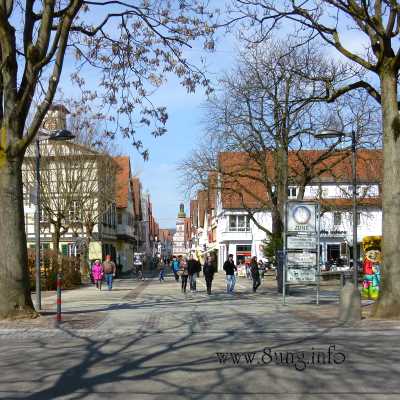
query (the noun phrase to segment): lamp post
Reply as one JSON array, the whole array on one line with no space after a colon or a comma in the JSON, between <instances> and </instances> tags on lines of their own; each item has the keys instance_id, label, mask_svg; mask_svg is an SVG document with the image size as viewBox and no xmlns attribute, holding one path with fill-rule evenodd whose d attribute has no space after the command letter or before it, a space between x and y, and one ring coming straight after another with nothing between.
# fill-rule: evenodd
<instances>
[{"instance_id":1,"label":"lamp post","mask_svg":"<svg viewBox=\"0 0 400 400\"><path fill-rule=\"evenodd\" d=\"M40 255L40 213L41 215L40 202L40 142L45 140L58 141L65 141L73 139L75 137L70 131L63 129L50 133L44 130L39 130L39 134L36 138L35 143L35 195L36 199L35 222L35 267L36 289L36 306L37 310L41 310L41 286Z\"/></svg>"},{"instance_id":2,"label":"lamp post","mask_svg":"<svg viewBox=\"0 0 400 400\"><path fill-rule=\"evenodd\" d=\"M321 139L338 138L346 137L351 138L352 162L352 226L353 248L353 285L347 282L341 293L340 319L347 322L354 322L361 319L361 302L360 293L358 289L358 267L357 262L358 258L357 245L357 183L356 156L356 134L354 130L351 132L345 132L334 130L324 130L314 134L314 137Z\"/></svg>"}]
</instances>

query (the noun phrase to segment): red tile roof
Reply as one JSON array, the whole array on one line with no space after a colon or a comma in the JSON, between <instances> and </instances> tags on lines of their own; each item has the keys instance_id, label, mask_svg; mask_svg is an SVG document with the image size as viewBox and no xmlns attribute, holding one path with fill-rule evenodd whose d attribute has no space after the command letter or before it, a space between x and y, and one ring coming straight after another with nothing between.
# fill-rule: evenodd
<instances>
[{"instance_id":1,"label":"red tile roof","mask_svg":"<svg viewBox=\"0 0 400 400\"><path fill-rule=\"evenodd\" d=\"M206 190L200 190L202 191L198 191L197 198L198 202L199 222L198 220L199 227L204 227L204 225L208 203L208 191Z\"/></svg>"},{"instance_id":2,"label":"red tile roof","mask_svg":"<svg viewBox=\"0 0 400 400\"><path fill-rule=\"evenodd\" d=\"M246 153L225 152L220 154L219 163L222 179L221 185L222 197L222 204L224 208L259 208L268 207L268 196L266 186L263 182L260 166ZM289 152L288 157L290 179L295 184L300 182L307 170L312 171L313 178L311 182L315 184L326 182L351 183L351 153L340 151L333 153L327 157L325 151L309 150L297 152ZM383 163L381 150L357 150L357 183L380 183L382 179L382 169ZM275 178L276 170L274 166L273 154L269 151L265 156L266 172L273 184Z\"/></svg>"},{"instance_id":3,"label":"red tile roof","mask_svg":"<svg viewBox=\"0 0 400 400\"><path fill-rule=\"evenodd\" d=\"M116 208L126 208L128 205L128 197L130 181L131 170L130 169L130 162L129 157L125 156L120 157L114 157L114 159L118 165L117 169L116 184Z\"/></svg>"},{"instance_id":4,"label":"red tile roof","mask_svg":"<svg viewBox=\"0 0 400 400\"><path fill-rule=\"evenodd\" d=\"M139 178L135 177L134 176L131 180L132 186L132 193L134 208L134 213L136 218L140 220L142 219L141 198L141 183Z\"/></svg>"},{"instance_id":5,"label":"red tile roof","mask_svg":"<svg viewBox=\"0 0 400 400\"><path fill-rule=\"evenodd\" d=\"M197 227L198 223L198 200L196 199L190 201L190 216L191 222L193 226Z\"/></svg>"},{"instance_id":6,"label":"red tile roof","mask_svg":"<svg viewBox=\"0 0 400 400\"><path fill-rule=\"evenodd\" d=\"M168 241L172 241L172 232L170 230L166 229L159 229L160 242L161 241L163 242Z\"/></svg>"}]
</instances>

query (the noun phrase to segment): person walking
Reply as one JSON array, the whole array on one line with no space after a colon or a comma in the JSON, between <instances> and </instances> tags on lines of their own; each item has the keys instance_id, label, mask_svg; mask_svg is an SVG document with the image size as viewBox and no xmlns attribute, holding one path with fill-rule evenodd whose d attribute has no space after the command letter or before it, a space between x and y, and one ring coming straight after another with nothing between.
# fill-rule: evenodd
<instances>
[{"instance_id":1,"label":"person walking","mask_svg":"<svg viewBox=\"0 0 400 400\"><path fill-rule=\"evenodd\" d=\"M191 254L187 263L188 265L188 272L190 288L191 291L194 292L196 291L196 279L198 275L201 270L201 266L199 262L193 258L193 255Z\"/></svg>"},{"instance_id":2,"label":"person walking","mask_svg":"<svg viewBox=\"0 0 400 400\"><path fill-rule=\"evenodd\" d=\"M160 282L164 281L165 270L166 266L164 262L162 261L160 261L159 266L159 280Z\"/></svg>"},{"instance_id":3,"label":"person walking","mask_svg":"<svg viewBox=\"0 0 400 400\"><path fill-rule=\"evenodd\" d=\"M174 275L175 279L178 283L179 280L179 277L178 272L180 269L180 261L176 258L178 257L174 256L173 257L171 265L171 268Z\"/></svg>"},{"instance_id":4,"label":"person walking","mask_svg":"<svg viewBox=\"0 0 400 400\"><path fill-rule=\"evenodd\" d=\"M225 262L223 266L223 268L226 274L227 289L227 293L233 293L236 281L235 275L235 271L237 271L237 267L234 263L232 254L229 254L228 258Z\"/></svg>"},{"instance_id":5,"label":"person walking","mask_svg":"<svg viewBox=\"0 0 400 400\"><path fill-rule=\"evenodd\" d=\"M183 257L180 261L180 268L179 272L181 277L182 285L181 284L181 289L183 293L187 293L186 292L188 277L188 267L187 262Z\"/></svg>"},{"instance_id":6,"label":"person walking","mask_svg":"<svg viewBox=\"0 0 400 400\"><path fill-rule=\"evenodd\" d=\"M207 290L207 294L210 295L211 291L212 283L214 275L214 267L210 256L207 256L206 260L203 266L203 274L205 278Z\"/></svg>"},{"instance_id":7,"label":"person walking","mask_svg":"<svg viewBox=\"0 0 400 400\"><path fill-rule=\"evenodd\" d=\"M250 267L251 276L253 281L253 290L254 294L256 292L258 287L260 286L261 282L259 268L259 266L257 262L257 257L254 256L251 260Z\"/></svg>"},{"instance_id":8,"label":"person walking","mask_svg":"<svg viewBox=\"0 0 400 400\"><path fill-rule=\"evenodd\" d=\"M100 261L101 260L95 260L94 264L92 265L92 269L91 269L93 280L95 284L97 289L101 290L103 277L104 275L103 267Z\"/></svg>"},{"instance_id":9,"label":"person walking","mask_svg":"<svg viewBox=\"0 0 400 400\"><path fill-rule=\"evenodd\" d=\"M104 261L103 266L104 274L105 272L106 283L108 287L108 290L112 290L113 280L114 276L115 278L116 268L115 263L111 260L111 256L110 255L106 255L106 261Z\"/></svg>"}]
</instances>

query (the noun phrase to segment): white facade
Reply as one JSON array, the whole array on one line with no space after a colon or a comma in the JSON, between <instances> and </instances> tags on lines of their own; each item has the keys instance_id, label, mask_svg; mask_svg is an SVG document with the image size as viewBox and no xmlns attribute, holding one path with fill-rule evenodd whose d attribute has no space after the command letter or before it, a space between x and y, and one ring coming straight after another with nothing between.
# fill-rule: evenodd
<instances>
[{"instance_id":1,"label":"white facade","mask_svg":"<svg viewBox=\"0 0 400 400\"><path fill-rule=\"evenodd\" d=\"M182 218L178 218L176 222L176 231L174 235L173 236L173 254L177 256L182 255L186 255L187 251L185 243L184 221L184 219Z\"/></svg>"},{"instance_id":2,"label":"white facade","mask_svg":"<svg viewBox=\"0 0 400 400\"><path fill-rule=\"evenodd\" d=\"M98 190L105 185L99 185L99 179L109 179L114 185L114 177L101 175L99 168L99 159L96 153L82 146L71 143L65 144L61 143L53 144L47 141L41 141L41 179L46 181L46 190L47 206L54 204L54 212L62 215L62 226L59 249L63 254L73 256L77 254L75 243L78 238L88 239L87 223L93 223L89 253L95 253L95 258L100 258L102 250L115 257L116 223L116 212L115 203L110 203L106 209L100 214ZM34 181L33 147L29 146L23 166L23 187L25 226L28 247L34 248L36 235L35 231L34 220L36 208L33 197ZM53 245L54 226L49 222L49 218L43 206L44 198L40 199L42 204L40 228L41 249L51 249ZM77 196L73 201L64 193L68 191L69 186L75 185L73 194ZM67 205L69 210L63 210ZM86 220L92 214L92 219Z\"/></svg>"},{"instance_id":3,"label":"white facade","mask_svg":"<svg viewBox=\"0 0 400 400\"><path fill-rule=\"evenodd\" d=\"M264 258L262 247L267 234L254 223L243 209L224 209L221 200L221 193L217 192L215 216L213 220L217 227L218 270L222 270L222 266L229 254L233 254L235 263L242 257L248 258L253 256ZM338 258L344 256L343 249L352 245L352 214L349 210L339 209L334 211L324 212L321 217L321 234L320 239L321 261L324 262L332 258ZM357 232L358 242L361 243L363 236L382 235L382 210L376 207L364 207L358 206L358 218L359 222ZM325 199L348 199L351 194L351 185L341 185L326 183L319 186L306 187L305 194L305 199L309 200L319 196ZM259 224L270 231L272 227L272 217L270 211L254 212L254 217ZM379 185L359 185L358 192L364 197L379 197ZM293 187L289 200L297 197L297 188ZM200 234L199 238L202 244L207 239L205 235ZM206 224L203 231L207 231ZM344 243L348 245L340 247Z\"/></svg>"}]
</instances>

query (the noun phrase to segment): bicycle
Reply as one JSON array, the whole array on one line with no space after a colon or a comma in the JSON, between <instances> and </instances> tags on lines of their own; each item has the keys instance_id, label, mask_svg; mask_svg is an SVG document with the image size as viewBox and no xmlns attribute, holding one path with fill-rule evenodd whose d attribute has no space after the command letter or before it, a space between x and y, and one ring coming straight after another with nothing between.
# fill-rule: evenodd
<instances>
[{"instance_id":1,"label":"bicycle","mask_svg":"<svg viewBox=\"0 0 400 400\"><path fill-rule=\"evenodd\" d=\"M144 280L143 269L142 265L137 265L135 268L136 279L137 278L139 280Z\"/></svg>"}]
</instances>

